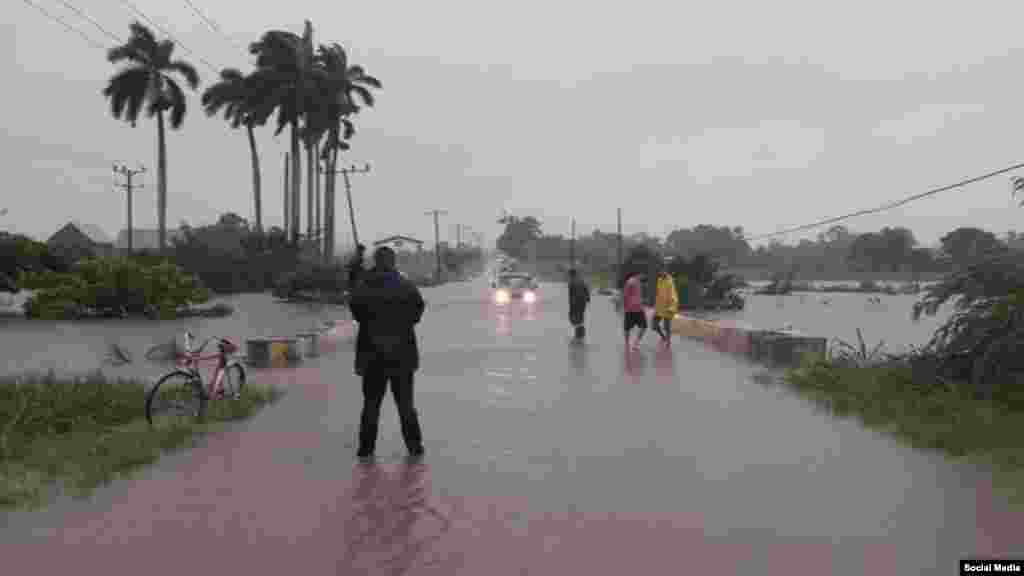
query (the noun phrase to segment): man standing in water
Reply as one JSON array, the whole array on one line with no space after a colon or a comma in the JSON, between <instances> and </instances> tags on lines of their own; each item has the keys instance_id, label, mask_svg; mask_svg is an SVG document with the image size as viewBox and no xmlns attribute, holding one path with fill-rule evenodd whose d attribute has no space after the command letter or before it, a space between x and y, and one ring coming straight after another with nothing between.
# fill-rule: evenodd
<instances>
[{"instance_id":1,"label":"man standing in water","mask_svg":"<svg viewBox=\"0 0 1024 576\"><path fill-rule=\"evenodd\" d=\"M417 459L423 455L422 434L414 402L414 373L419 369L419 357L415 326L420 320L426 305L418 288L396 270L396 255L392 249L382 246L374 252L374 268L367 273L355 292L350 305L353 317L359 324L355 365L356 373L362 376L364 400L360 423L358 456L361 461L370 461L374 454L377 437L381 404L389 385L398 411L403 438L410 456Z\"/></svg>"},{"instance_id":2,"label":"man standing in water","mask_svg":"<svg viewBox=\"0 0 1024 576\"><path fill-rule=\"evenodd\" d=\"M569 269L569 317L571 325L574 327L574 336L578 341L585 336L584 317L586 307L590 301L590 289L580 277L576 269Z\"/></svg>"},{"instance_id":3,"label":"man standing in water","mask_svg":"<svg viewBox=\"0 0 1024 576\"><path fill-rule=\"evenodd\" d=\"M630 348L630 333L633 328L638 328L637 338L631 347L635 350L639 348L639 344L645 334L647 327L646 313L643 304L643 282L646 277L642 274L633 274L626 280L623 291L624 333L626 347Z\"/></svg>"}]
</instances>

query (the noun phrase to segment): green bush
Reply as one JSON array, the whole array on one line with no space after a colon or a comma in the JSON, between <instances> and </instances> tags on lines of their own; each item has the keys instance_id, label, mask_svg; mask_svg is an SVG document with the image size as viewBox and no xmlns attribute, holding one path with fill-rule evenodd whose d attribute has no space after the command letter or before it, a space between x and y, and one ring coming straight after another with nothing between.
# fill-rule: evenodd
<instances>
[{"instance_id":1,"label":"green bush","mask_svg":"<svg viewBox=\"0 0 1024 576\"><path fill-rule=\"evenodd\" d=\"M31 317L50 319L69 319L81 314L125 314L132 315L157 314L162 318L173 317L179 307L206 302L211 294L195 278L168 261L160 260L150 266L133 259L112 258L82 260L67 273L47 272L22 272L19 277L19 285L37 291L26 303L26 313Z\"/></svg>"}]
</instances>

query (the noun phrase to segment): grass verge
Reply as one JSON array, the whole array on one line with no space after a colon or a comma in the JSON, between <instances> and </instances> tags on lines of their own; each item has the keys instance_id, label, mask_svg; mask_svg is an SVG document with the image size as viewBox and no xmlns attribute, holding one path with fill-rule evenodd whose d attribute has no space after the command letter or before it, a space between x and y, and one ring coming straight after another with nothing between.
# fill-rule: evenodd
<instances>
[{"instance_id":1,"label":"grass verge","mask_svg":"<svg viewBox=\"0 0 1024 576\"><path fill-rule=\"evenodd\" d=\"M205 422L152 428L146 422L143 412L144 393L148 385L142 381L107 378L100 372L77 378L58 378L52 373L0 377L0 509L35 509L44 507L58 485L75 497L87 497L97 487L155 462L164 452L193 446L198 437L231 421L245 419L281 397L282 392L277 388L249 386L239 401L211 401Z\"/></svg>"},{"instance_id":2,"label":"grass verge","mask_svg":"<svg viewBox=\"0 0 1024 576\"><path fill-rule=\"evenodd\" d=\"M963 384L922 386L914 383L910 366L839 367L817 358L787 372L785 381L805 396L837 417L855 418L867 427L893 435L920 449L938 450L956 459L991 466L995 472L993 479L996 488L1007 496L1015 508L1024 509L1024 393L1017 387L998 387L990 399L977 399L973 388Z\"/></svg>"}]
</instances>

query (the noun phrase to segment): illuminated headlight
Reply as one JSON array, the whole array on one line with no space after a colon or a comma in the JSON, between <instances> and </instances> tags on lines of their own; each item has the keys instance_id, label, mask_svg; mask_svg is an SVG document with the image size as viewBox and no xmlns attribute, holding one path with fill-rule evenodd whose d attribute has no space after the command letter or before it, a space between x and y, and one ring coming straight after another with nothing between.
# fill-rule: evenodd
<instances>
[{"instance_id":1,"label":"illuminated headlight","mask_svg":"<svg viewBox=\"0 0 1024 576\"><path fill-rule=\"evenodd\" d=\"M523 297L524 301L528 303L531 303L535 302L536 298L535 293L531 291L528 291L524 293Z\"/></svg>"},{"instance_id":2,"label":"illuminated headlight","mask_svg":"<svg viewBox=\"0 0 1024 576\"><path fill-rule=\"evenodd\" d=\"M509 293L505 290L498 290L495 295L495 298L498 303L505 303L509 302L510 298Z\"/></svg>"}]
</instances>

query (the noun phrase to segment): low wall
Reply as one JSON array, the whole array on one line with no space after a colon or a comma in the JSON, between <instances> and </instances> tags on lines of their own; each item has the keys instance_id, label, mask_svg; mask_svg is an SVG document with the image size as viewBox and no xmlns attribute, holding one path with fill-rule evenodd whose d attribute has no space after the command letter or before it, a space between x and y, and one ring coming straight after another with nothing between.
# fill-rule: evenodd
<instances>
[{"instance_id":1,"label":"low wall","mask_svg":"<svg viewBox=\"0 0 1024 576\"><path fill-rule=\"evenodd\" d=\"M775 366L793 366L798 364L805 354L826 354L827 338L815 337L797 332L759 329L747 323L724 319L711 320L684 315L678 315L672 322L673 332L685 337L703 341L715 349L724 352L744 356L754 361L766 363Z\"/></svg>"}]
</instances>

